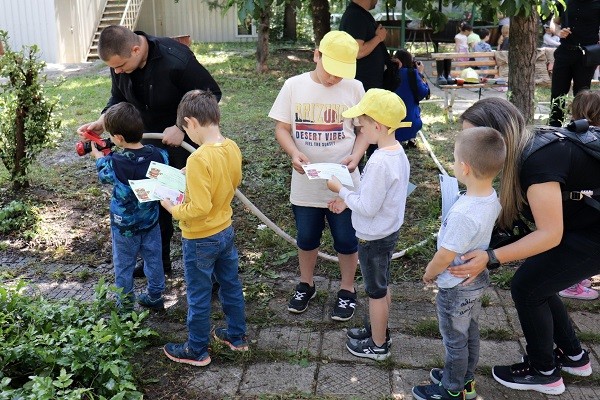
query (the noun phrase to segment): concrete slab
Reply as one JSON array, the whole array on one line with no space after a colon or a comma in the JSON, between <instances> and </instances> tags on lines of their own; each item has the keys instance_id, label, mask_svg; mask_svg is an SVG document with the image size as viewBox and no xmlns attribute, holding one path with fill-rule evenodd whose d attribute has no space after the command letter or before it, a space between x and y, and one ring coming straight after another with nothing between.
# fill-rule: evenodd
<instances>
[{"instance_id":1,"label":"concrete slab","mask_svg":"<svg viewBox=\"0 0 600 400\"><path fill-rule=\"evenodd\" d=\"M437 321L437 316L434 304L412 301L393 301L390 308L389 325L390 329L399 329L404 331L413 329L418 324L428 320Z\"/></svg>"},{"instance_id":2,"label":"concrete slab","mask_svg":"<svg viewBox=\"0 0 600 400\"><path fill-rule=\"evenodd\" d=\"M362 359L353 355L347 350L346 345L347 337L345 328L341 328L336 330L328 330L323 332L322 351L322 356L328 360L354 362Z\"/></svg>"},{"instance_id":3,"label":"concrete slab","mask_svg":"<svg viewBox=\"0 0 600 400\"><path fill-rule=\"evenodd\" d=\"M444 349L441 339L434 339L410 336L405 334L392 334L393 344L391 351L394 361L404 366L410 366L416 368L422 368L439 367L443 365L444 355Z\"/></svg>"},{"instance_id":4,"label":"concrete slab","mask_svg":"<svg viewBox=\"0 0 600 400\"><path fill-rule=\"evenodd\" d=\"M257 348L267 351L287 352L295 354L306 351L312 356L318 356L320 351L321 343L320 333L308 328L302 328L291 326L279 326L277 327L264 328L260 330L257 339Z\"/></svg>"},{"instance_id":5,"label":"concrete slab","mask_svg":"<svg viewBox=\"0 0 600 400\"><path fill-rule=\"evenodd\" d=\"M596 313L585 311L570 311L569 315L576 326L579 330L583 332L594 333L599 333L598 324L598 314Z\"/></svg>"},{"instance_id":6,"label":"concrete slab","mask_svg":"<svg viewBox=\"0 0 600 400\"><path fill-rule=\"evenodd\" d=\"M480 340L480 354L478 367L492 367L496 365L510 365L518 361L521 354L521 348L518 342L514 341L496 341Z\"/></svg>"},{"instance_id":7,"label":"concrete slab","mask_svg":"<svg viewBox=\"0 0 600 400\"><path fill-rule=\"evenodd\" d=\"M311 363L307 366L286 362L277 361L275 362L252 364L248 366L239 387L239 393L244 396L256 395L290 393L302 393L308 395L312 394L315 384L317 365L316 363Z\"/></svg>"},{"instance_id":8,"label":"concrete slab","mask_svg":"<svg viewBox=\"0 0 600 400\"><path fill-rule=\"evenodd\" d=\"M243 368L239 367L223 365L218 365L212 364L205 368L198 369L196 368L188 368L185 373L191 375L189 381L189 389L196 390L201 393L214 395L223 398L223 396L234 396L236 393L240 384L243 373Z\"/></svg>"},{"instance_id":9,"label":"concrete slab","mask_svg":"<svg viewBox=\"0 0 600 400\"><path fill-rule=\"evenodd\" d=\"M506 314L504 308L496 306L489 307L482 307L482 311L479 318L479 324L480 330L487 329L500 330L504 330L512 332L512 330L508 323L508 319Z\"/></svg>"},{"instance_id":10,"label":"concrete slab","mask_svg":"<svg viewBox=\"0 0 600 400\"><path fill-rule=\"evenodd\" d=\"M380 399L389 397L391 393L390 371L373 365L356 363L352 364L327 363L323 364L319 367L318 381L316 391L316 396L332 396L347 399Z\"/></svg>"}]
</instances>

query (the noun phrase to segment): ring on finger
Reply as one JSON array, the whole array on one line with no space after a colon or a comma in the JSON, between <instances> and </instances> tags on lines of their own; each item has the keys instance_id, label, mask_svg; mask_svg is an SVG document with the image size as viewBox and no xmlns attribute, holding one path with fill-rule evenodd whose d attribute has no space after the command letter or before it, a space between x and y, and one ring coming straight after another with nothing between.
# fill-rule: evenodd
<instances>
[{"instance_id":1,"label":"ring on finger","mask_svg":"<svg viewBox=\"0 0 600 400\"><path fill-rule=\"evenodd\" d=\"M471 275L469 274L467 274L467 278L470 278Z\"/></svg>"}]
</instances>

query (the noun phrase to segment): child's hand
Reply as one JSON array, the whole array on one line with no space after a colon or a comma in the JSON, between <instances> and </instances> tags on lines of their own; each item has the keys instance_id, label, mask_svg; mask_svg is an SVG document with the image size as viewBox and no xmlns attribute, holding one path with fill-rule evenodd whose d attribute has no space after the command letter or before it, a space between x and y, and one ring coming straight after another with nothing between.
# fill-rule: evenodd
<instances>
[{"instance_id":1,"label":"child's hand","mask_svg":"<svg viewBox=\"0 0 600 400\"><path fill-rule=\"evenodd\" d=\"M340 193L339 192L343 186L342 185L338 178L336 176L332 176L327 182L327 186L329 189L330 190L336 193Z\"/></svg>"},{"instance_id":2,"label":"child's hand","mask_svg":"<svg viewBox=\"0 0 600 400\"><path fill-rule=\"evenodd\" d=\"M355 170L359 163L362 157L363 156L360 156L355 159L352 154L342 159L340 163L343 165L346 165L348 169L351 174Z\"/></svg>"},{"instance_id":3,"label":"child's hand","mask_svg":"<svg viewBox=\"0 0 600 400\"><path fill-rule=\"evenodd\" d=\"M338 214L343 212L347 207L346 203L340 198L339 197L335 199L328 202L328 207L331 212Z\"/></svg>"},{"instance_id":4,"label":"child's hand","mask_svg":"<svg viewBox=\"0 0 600 400\"><path fill-rule=\"evenodd\" d=\"M433 284L435 281L436 276L431 274L430 272L426 270L425 273L422 278L424 283L429 284Z\"/></svg>"},{"instance_id":5,"label":"child's hand","mask_svg":"<svg viewBox=\"0 0 600 400\"><path fill-rule=\"evenodd\" d=\"M184 176L186 173L186 167L184 167L180 169L180 171Z\"/></svg>"},{"instance_id":6,"label":"child's hand","mask_svg":"<svg viewBox=\"0 0 600 400\"><path fill-rule=\"evenodd\" d=\"M100 150L98 150L95 142L91 141L90 142L91 149L90 153L96 160L105 156L103 154Z\"/></svg>"},{"instance_id":7,"label":"child's hand","mask_svg":"<svg viewBox=\"0 0 600 400\"><path fill-rule=\"evenodd\" d=\"M161 199L160 203L163 208L170 213L174 205L173 204L170 200L166 199L162 200Z\"/></svg>"},{"instance_id":8,"label":"child's hand","mask_svg":"<svg viewBox=\"0 0 600 400\"><path fill-rule=\"evenodd\" d=\"M306 165L311 163L307 156L302 153L303 152L298 152L292 156L292 161L293 167L297 172L301 174L305 174L305 172L303 168L302 169L302 165Z\"/></svg>"}]
</instances>

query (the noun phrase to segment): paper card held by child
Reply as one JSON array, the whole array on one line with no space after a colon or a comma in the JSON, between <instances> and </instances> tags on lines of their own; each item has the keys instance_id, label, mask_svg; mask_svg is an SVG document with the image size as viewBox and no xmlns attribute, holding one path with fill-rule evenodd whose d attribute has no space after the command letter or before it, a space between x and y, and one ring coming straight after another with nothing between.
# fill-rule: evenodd
<instances>
[{"instance_id":1,"label":"paper card held by child","mask_svg":"<svg viewBox=\"0 0 600 400\"><path fill-rule=\"evenodd\" d=\"M329 179L333 176L337 177L343 185L353 187L354 185L349 171L346 165L331 163L313 163L315 164L302 165L308 179Z\"/></svg>"},{"instance_id":2,"label":"paper card held by child","mask_svg":"<svg viewBox=\"0 0 600 400\"><path fill-rule=\"evenodd\" d=\"M129 180L129 184L140 202L155 201L166 199L170 200L175 205L183 203L185 188L185 175L178 169L169 166L165 164L154 162L150 163L146 176L151 179Z\"/></svg>"}]
</instances>

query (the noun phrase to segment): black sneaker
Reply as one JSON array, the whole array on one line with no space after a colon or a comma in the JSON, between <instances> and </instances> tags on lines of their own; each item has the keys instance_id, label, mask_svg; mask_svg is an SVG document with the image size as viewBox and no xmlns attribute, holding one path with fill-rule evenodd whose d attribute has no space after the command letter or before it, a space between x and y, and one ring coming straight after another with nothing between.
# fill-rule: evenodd
<instances>
[{"instance_id":1,"label":"black sneaker","mask_svg":"<svg viewBox=\"0 0 600 400\"><path fill-rule=\"evenodd\" d=\"M355 309L356 305L356 293L350 292L346 290L342 289L338 291L336 304L334 306L331 317L333 320L340 321L346 321L350 319L354 314Z\"/></svg>"},{"instance_id":2,"label":"black sneaker","mask_svg":"<svg viewBox=\"0 0 600 400\"><path fill-rule=\"evenodd\" d=\"M365 327L355 328L349 328L347 331L347 337L351 339L359 340L363 340L368 338L372 336L371 326L369 325ZM386 330L386 338L387 346L391 348L392 340L390 336L390 331L388 327Z\"/></svg>"},{"instance_id":3,"label":"black sneaker","mask_svg":"<svg viewBox=\"0 0 600 400\"><path fill-rule=\"evenodd\" d=\"M363 340L347 339L346 346L349 352L358 357L371 359L379 361L387 359L390 355L390 352L386 342L380 347L376 345L373 341L371 337Z\"/></svg>"},{"instance_id":4,"label":"black sneaker","mask_svg":"<svg viewBox=\"0 0 600 400\"><path fill-rule=\"evenodd\" d=\"M552 374L548 375L543 374L534 368L527 362L515 364L509 366L494 366L492 372L494 379L501 384L512 389L523 390L532 390L547 394L558 395L565 391L563 380L560 375L560 368L555 368Z\"/></svg>"},{"instance_id":5,"label":"black sneaker","mask_svg":"<svg viewBox=\"0 0 600 400\"><path fill-rule=\"evenodd\" d=\"M305 312L307 308L310 301L312 299L316 296L316 290L315 286L311 286L307 283L301 282L296 286L295 293L290 300L288 306L288 311L295 313L300 313Z\"/></svg>"},{"instance_id":6,"label":"black sneaker","mask_svg":"<svg viewBox=\"0 0 600 400\"><path fill-rule=\"evenodd\" d=\"M477 394L475 388L475 380L469 380L465 382L464 388L465 394L465 399L472 400L477 398ZM430 377L431 381L435 384L440 384L442 379L443 373L443 369L437 368L433 368L430 372Z\"/></svg>"},{"instance_id":7,"label":"black sneaker","mask_svg":"<svg viewBox=\"0 0 600 400\"><path fill-rule=\"evenodd\" d=\"M560 367L562 371L566 372L572 375L581 376L590 376L592 373L592 369L589 357L589 351L583 349L583 354L581 360L574 361L567 356L562 350L557 347L554 350L555 365ZM528 362L528 356L524 355L522 358L523 362Z\"/></svg>"},{"instance_id":8,"label":"black sneaker","mask_svg":"<svg viewBox=\"0 0 600 400\"><path fill-rule=\"evenodd\" d=\"M440 384L429 384L431 385L413 386L412 391L413 397L418 400L465 400L465 391L457 392L452 392L448 391Z\"/></svg>"}]
</instances>

